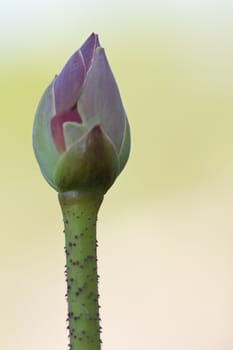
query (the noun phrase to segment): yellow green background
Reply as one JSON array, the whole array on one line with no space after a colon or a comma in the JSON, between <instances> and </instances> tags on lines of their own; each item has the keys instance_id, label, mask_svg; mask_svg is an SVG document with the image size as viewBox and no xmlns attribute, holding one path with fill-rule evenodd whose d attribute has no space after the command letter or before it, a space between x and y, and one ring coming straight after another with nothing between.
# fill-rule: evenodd
<instances>
[{"instance_id":1,"label":"yellow green background","mask_svg":"<svg viewBox=\"0 0 233 350\"><path fill-rule=\"evenodd\" d=\"M101 209L98 224L100 288L103 329L103 349L214 350L232 350L233 344L233 137L233 4L226 0L204 1L161 0L127 1L81 0L19 1L13 0L1 5L0 28L1 75L0 79L1 145L1 214L0 261L0 348L6 350L52 349L61 350L67 349L65 289L64 277L63 224L56 194L46 183L40 173L32 151L31 134L34 113L41 94L69 57L93 31L98 33L119 86L131 126L132 148L130 159L124 171L107 195Z\"/></svg>"}]
</instances>

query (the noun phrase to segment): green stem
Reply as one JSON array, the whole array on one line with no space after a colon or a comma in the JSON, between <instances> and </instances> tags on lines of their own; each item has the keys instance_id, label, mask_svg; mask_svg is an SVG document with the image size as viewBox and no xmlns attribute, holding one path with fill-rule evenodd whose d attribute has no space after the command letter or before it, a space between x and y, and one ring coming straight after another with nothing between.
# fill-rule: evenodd
<instances>
[{"instance_id":1,"label":"green stem","mask_svg":"<svg viewBox=\"0 0 233 350\"><path fill-rule=\"evenodd\" d=\"M97 244L96 237L96 224L98 211L104 196L94 193L79 193L75 191L71 191L59 194L59 199L62 210L65 227L66 276L67 280L68 321L69 325L70 348L73 350L100 350L100 336L98 294L97 256L96 251Z\"/></svg>"}]
</instances>

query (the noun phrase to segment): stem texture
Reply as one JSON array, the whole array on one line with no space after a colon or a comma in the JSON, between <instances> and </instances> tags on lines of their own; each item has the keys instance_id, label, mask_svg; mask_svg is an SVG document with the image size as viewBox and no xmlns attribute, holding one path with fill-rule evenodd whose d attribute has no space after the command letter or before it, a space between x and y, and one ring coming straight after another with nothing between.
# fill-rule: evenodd
<instances>
[{"instance_id":1,"label":"stem texture","mask_svg":"<svg viewBox=\"0 0 233 350\"><path fill-rule=\"evenodd\" d=\"M101 347L99 318L98 291L97 258L96 250L97 246L96 235L96 224L98 211L104 196L94 193L81 193L74 191L59 193L59 199L62 210L65 228L66 275L67 287L68 315L68 325L70 341L70 348L73 350L100 350Z\"/></svg>"}]
</instances>

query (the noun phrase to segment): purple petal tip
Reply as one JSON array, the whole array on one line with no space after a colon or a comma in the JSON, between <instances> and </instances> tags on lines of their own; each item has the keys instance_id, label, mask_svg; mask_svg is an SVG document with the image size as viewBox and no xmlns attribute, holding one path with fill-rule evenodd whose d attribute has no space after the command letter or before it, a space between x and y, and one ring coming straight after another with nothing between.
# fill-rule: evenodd
<instances>
[{"instance_id":1,"label":"purple petal tip","mask_svg":"<svg viewBox=\"0 0 233 350\"><path fill-rule=\"evenodd\" d=\"M81 53L82 53L86 68L86 71L88 71L91 65L94 54L95 49L100 45L99 43L98 36L94 33L92 33L80 48Z\"/></svg>"}]
</instances>

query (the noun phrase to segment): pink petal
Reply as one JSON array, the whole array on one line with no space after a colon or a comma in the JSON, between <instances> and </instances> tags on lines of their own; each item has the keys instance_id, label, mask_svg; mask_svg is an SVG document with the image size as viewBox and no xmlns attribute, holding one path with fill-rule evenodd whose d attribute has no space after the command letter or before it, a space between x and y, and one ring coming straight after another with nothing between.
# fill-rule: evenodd
<instances>
[{"instance_id":1,"label":"pink petal","mask_svg":"<svg viewBox=\"0 0 233 350\"><path fill-rule=\"evenodd\" d=\"M58 152L63 154L66 150L65 146L65 142L63 130L63 123L68 121L73 122L82 123L82 122L81 118L76 109L72 109L71 111L65 112L61 112L57 114L51 119L51 123L50 125L51 129L51 133L53 140Z\"/></svg>"}]
</instances>

